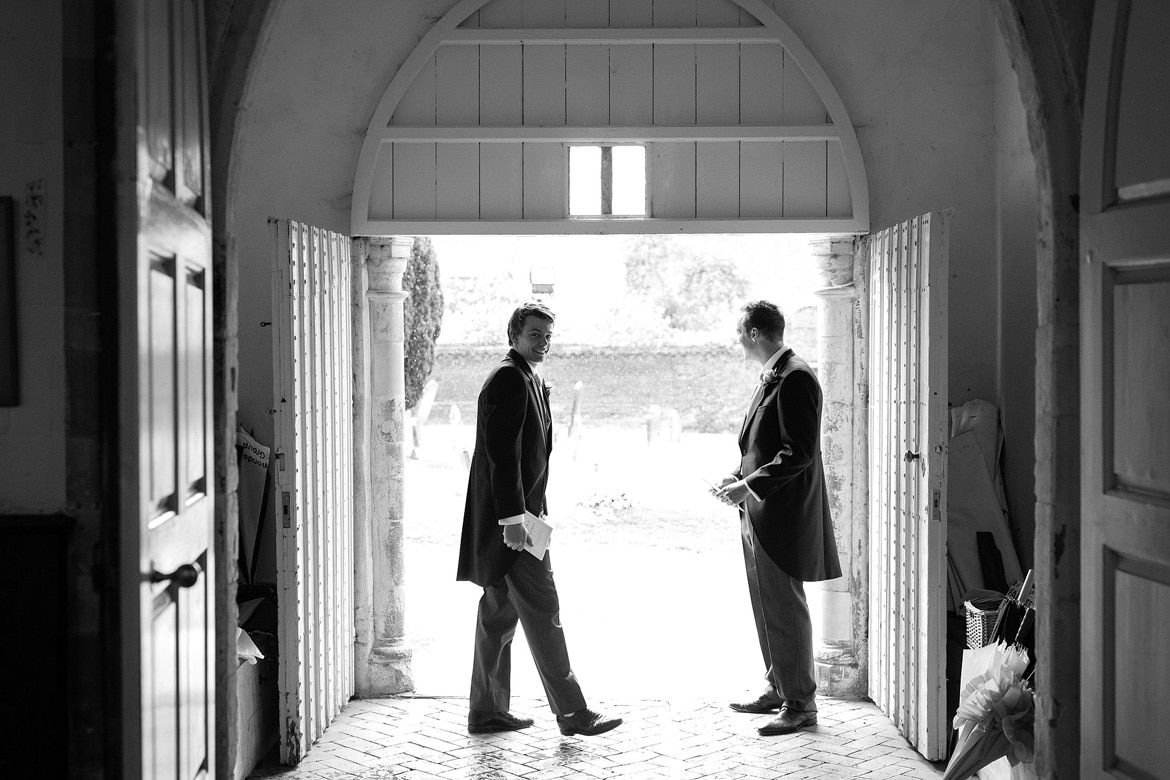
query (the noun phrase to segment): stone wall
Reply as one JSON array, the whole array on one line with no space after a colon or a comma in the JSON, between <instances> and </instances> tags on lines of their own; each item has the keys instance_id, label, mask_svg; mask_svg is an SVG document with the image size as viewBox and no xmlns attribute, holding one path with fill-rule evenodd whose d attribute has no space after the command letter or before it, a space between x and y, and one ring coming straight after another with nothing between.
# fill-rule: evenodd
<instances>
[{"instance_id":1,"label":"stone wall","mask_svg":"<svg viewBox=\"0 0 1170 780\"><path fill-rule=\"evenodd\" d=\"M546 382L553 388L550 397L554 420L567 424L570 418L576 382L582 382L582 415L587 423L614 425L642 425L651 404L679 410L683 430L710 433L737 432L758 373L758 366L746 364L737 344L684 347L634 348L558 345L542 371ZM438 347L432 378L438 381L438 389L430 416L430 422L447 422L453 405L464 422L474 420L477 395L488 373L507 351L503 347L448 345ZM815 365L815 352L801 351Z\"/></svg>"}]
</instances>

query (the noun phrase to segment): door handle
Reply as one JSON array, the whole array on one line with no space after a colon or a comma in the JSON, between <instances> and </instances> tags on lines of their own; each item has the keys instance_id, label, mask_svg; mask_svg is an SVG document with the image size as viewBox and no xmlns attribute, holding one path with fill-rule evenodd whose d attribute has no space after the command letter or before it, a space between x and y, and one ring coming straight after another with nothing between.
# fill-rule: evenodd
<instances>
[{"instance_id":1,"label":"door handle","mask_svg":"<svg viewBox=\"0 0 1170 780\"><path fill-rule=\"evenodd\" d=\"M904 455L904 460L909 463L915 460L919 460L921 456L919 452L915 452L907 450Z\"/></svg>"},{"instance_id":2,"label":"door handle","mask_svg":"<svg viewBox=\"0 0 1170 780\"><path fill-rule=\"evenodd\" d=\"M182 588L189 588L196 584L202 570L195 564L183 564L167 575L152 569L150 579L152 583L169 582L173 582Z\"/></svg>"}]
</instances>

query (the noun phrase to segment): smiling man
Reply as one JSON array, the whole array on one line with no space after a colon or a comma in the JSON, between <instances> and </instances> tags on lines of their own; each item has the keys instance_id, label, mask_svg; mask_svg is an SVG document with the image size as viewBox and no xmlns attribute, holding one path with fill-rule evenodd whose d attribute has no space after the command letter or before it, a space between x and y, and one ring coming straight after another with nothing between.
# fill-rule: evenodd
<instances>
[{"instance_id":1,"label":"smiling man","mask_svg":"<svg viewBox=\"0 0 1170 780\"><path fill-rule=\"evenodd\" d=\"M510 650L518 622L522 627L561 734L590 736L610 731L622 722L617 718L607 718L589 709L569 662L549 553L538 559L523 550L527 536L523 523L526 512L539 517L547 512L545 496L553 434L547 388L537 370L550 353L555 315L542 303L524 303L512 313L506 333L511 349L486 379L478 398L476 440L471 464L459 558L457 580L468 580L484 588L477 614L468 726L470 733L491 733L531 727L533 719L514 716L510 710Z\"/></svg>"}]
</instances>

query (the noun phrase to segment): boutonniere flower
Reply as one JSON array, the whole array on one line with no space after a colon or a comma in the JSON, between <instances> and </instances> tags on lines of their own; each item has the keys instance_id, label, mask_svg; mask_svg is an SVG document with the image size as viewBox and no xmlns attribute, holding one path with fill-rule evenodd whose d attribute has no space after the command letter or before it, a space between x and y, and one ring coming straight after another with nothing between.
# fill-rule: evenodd
<instances>
[{"instance_id":1,"label":"boutonniere flower","mask_svg":"<svg viewBox=\"0 0 1170 780\"><path fill-rule=\"evenodd\" d=\"M760 374L760 383L767 385L778 381L780 377L780 372L775 369L771 369Z\"/></svg>"}]
</instances>

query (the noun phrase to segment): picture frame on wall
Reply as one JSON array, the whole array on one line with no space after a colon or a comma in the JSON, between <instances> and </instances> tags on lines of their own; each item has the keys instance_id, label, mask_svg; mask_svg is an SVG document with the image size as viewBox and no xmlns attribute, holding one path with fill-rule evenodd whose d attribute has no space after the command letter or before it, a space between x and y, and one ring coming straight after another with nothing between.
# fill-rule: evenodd
<instances>
[{"instance_id":1,"label":"picture frame on wall","mask_svg":"<svg viewBox=\"0 0 1170 780\"><path fill-rule=\"evenodd\" d=\"M0 407L11 407L19 405L19 358L18 353L16 271L17 261L17 251L15 217L15 200L10 196L0 196Z\"/></svg>"}]
</instances>

